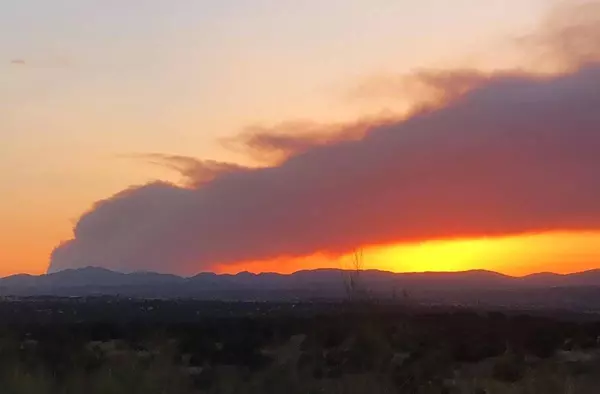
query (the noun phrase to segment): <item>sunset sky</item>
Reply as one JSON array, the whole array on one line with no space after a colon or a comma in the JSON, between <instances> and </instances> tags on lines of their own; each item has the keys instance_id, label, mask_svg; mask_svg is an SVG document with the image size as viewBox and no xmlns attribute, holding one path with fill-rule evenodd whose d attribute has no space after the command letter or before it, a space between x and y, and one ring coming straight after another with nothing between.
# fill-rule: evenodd
<instances>
[{"instance_id":1,"label":"sunset sky","mask_svg":"<svg viewBox=\"0 0 600 394\"><path fill-rule=\"evenodd\" d=\"M0 3L0 246L0 275L46 272L52 260L52 270L93 265L126 271L145 270L191 274L202 271L235 272L244 270L290 272L305 268L344 267L355 248L365 249L365 267L397 271L488 269L518 275L541 271L572 272L600 267L600 176L594 177L600 168L600 71L595 54L576 34L599 38L600 8L592 2L537 0L144 0L19 0ZM427 105L428 110L413 112L418 105Z\"/></svg>"}]
</instances>

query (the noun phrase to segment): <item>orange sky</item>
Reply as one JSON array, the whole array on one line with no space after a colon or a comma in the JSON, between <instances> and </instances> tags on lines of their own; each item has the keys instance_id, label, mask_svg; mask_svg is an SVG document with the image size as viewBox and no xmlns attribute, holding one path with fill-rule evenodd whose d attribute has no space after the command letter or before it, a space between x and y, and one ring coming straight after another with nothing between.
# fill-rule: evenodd
<instances>
[{"instance_id":1,"label":"orange sky","mask_svg":"<svg viewBox=\"0 0 600 394\"><path fill-rule=\"evenodd\" d=\"M220 2L203 7L200 2L167 2L149 0L144 11L103 2L72 7L40 0L24 0L13 6L0 5L0 23L6 31L0 39L0 112L0 140L0 276L23 272L38 274L46 271L52 248L72 237L73 224L93 203L127 187L158 179L178 182L178 175L122 156L156 152L246 163L251 159L223 147L220 141L256 124L272 125L292 120L314 119L319 122L346 122L387 111L399 112L412 98L378 97L358 100L349 93L357 85L374 77L406 74L417 68L448 69L466 67L494 70L527 66L521 53L514 53L512 38L533 32L551 8L547 0L432 0L409 2L345 0L290 2L257 0L263 7ZM575 272L600 266L600 233L553 233L480 240L434 241L416 245L365 247L365 267L397 271L458 270L482 268L518 275L539 271ZM239 263L218 271L291 271L304 268L345 266L348 257L313 256L305 259Z\"/></svg>"}]
</instances>

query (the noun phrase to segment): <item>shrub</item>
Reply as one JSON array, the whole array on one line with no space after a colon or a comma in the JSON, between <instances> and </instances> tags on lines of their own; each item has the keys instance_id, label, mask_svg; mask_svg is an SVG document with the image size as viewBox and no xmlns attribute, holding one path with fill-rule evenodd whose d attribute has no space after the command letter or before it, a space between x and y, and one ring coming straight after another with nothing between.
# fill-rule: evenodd
<instances>
[{"instance_id":1,"label":"shrub","mask_svg":"<svg viewBox=\"0 0 600 394\"><path fill-rule=\"evenodd\" d=\"M516 357L513 356L509 357L505 357L500 359L494 364L493 371L493 378L499 381L509 383L514 383L520 381L524 376L526 371L526 367L523 362L523 361Z\"/></svg>"}]
</instances>

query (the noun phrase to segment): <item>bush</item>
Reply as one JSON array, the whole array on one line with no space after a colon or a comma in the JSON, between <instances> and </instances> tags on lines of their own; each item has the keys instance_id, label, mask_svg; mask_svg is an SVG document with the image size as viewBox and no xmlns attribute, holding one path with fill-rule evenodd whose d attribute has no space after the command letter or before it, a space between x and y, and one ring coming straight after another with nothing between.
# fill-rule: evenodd
<instances>
[{"instance_id":1,"label":"bush","mask_svg":"<svg viewBox=\"0 0 600 394\"><path fill-rule=\"evenodd\" d=\"M509 383L514 383L520 381L525 376L526 368L523 361L516 357L512 356L499 359L495 364L493 368L493 378L499 381Z\"/></svg>"}]
</instances>

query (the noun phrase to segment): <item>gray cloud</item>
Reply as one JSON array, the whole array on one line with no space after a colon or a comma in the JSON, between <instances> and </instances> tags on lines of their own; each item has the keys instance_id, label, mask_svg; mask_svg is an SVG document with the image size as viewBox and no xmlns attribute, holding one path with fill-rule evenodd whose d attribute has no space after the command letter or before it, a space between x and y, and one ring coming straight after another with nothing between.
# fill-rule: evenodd
<instances>
[{"instance_id":1,"label":"gray cloud","mask_svg":"<svg viewBox=\"0 0 600 394\"><path fill-rule=\"evenodd\" d=\"M536 57L543 62L553 63L560 67L575 69L584 64L594 63L600 61L600 52L597 47L600 40L600 2L596 0L568 0L558 4L548 16L539 30L520 39L521 49L531 56Z\"/></svg>"},{"instance_id":2,"label":"gray cloud","mask_svg":"<svg viewBox=\"0 0 600 394\"><path fill-rule=\"evenodd\" d=\"M366 118L351 124L324 124L308 121L287 122L271 127L255 125L247 128L238 136L222 140L222 144L231 150L244 153L260 163L271 165L279 163L295 155L302 153L319 146L327 145L333 142L343 140L356 140L361 138L371 129L386 122L390 118L379 117L375 118Z\"/></svg>"},{"instance_id":3,"label":"gray cloud","mask_svg":"<svg viewBox=\"0 0 600 394\"><path fill-rule=\"evenodd\" d=\"M284 125L273 129L253 128L231 143L277 165L252 169L176 156L146 155L143 159L176 169L187 177L187 187L158 183L136 186L95 204L76 224L73 239L58 246L52 254L49 271L92 265L125 271L148 270L189 274L227 264L289 256L304 256L319 252L339 255L363 245L463 237L494 236L560 230L600 230L600 153L600 58L594 45L600 8L586 4L567 9L580 19L568 17L559 23L555 16L528 42L564 64L565 74L550 76L520 74L484 75L469 71L430 73L419 79L441 96L443 102L421 109L405 119L385 119L329 128L313 123Z\"/></svg>"},{"instance_id":4,"label":"gray cloud","mask_svg":"<svg viewBox=\"0 0 600 394\"><path fill-rule=\"evenodd\" d=\"M487 75L475 70L433 70L421 69L408 74L393 75L378 75L367 78L352 88L349 93L351 99L396 98L403 96L409 98L415 110L434 107L457 97L469 91L474 87L481 84L487 79L493 77L497 78L499 74Z\"/></svg>"},{"instance_id":5,"label":"gray cloud","mask_svg":"<svg viewBox=\"0 0 600 394\"><path fill-rule=\"evenodd\" d=\"M141 154L135 154L123 155L120 157L142 160L151 164L170 169L179 173L183 176L183 183L190 187L197 187L214 179L219 176L229 172L242 171L247 168L236 164L222 162L211 160L201 160L187 156L163 154L159 153L145 153Z\"/></svg>"},{"instance_id":6,"label":"gray cloud","mask_svg":"<svg viewBox=\"0 0 600 394\"><path fill-rule=\"evenodd\" d=\"M58 247L52 255L50 271L92 264L127 271L139 269L185 273L209 269L215 265L288 256L302 256L318 252L340 254L362 245L444 238L488 236L557 230L600 230L600 184L597 180L600 166L600 66L588 66L572 73L556 77L505 76L487 79L474 89L439 109L421 112L405 120L372 127L362 139L329 142L294 155L276 167L226 171L193 189L158 183L132 188L97 204L81 218L74 231L74 239Z\"/></svg>"}]
</instances>

